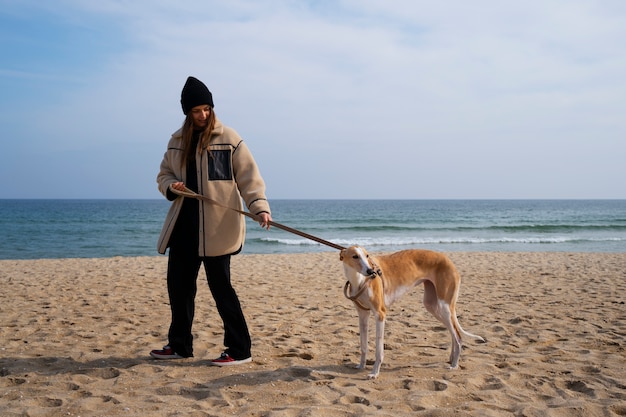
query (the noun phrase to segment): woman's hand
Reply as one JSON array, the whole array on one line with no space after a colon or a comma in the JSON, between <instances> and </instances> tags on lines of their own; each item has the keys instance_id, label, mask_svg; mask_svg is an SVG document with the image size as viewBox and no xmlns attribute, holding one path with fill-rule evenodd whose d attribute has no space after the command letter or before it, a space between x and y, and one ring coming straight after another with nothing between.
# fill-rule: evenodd
<instances>
[{"instance_id":1,"label":"woman's hand","mask_svg":"<svg viewBox=\"0 0 626 417\"><path fill-rule=\"evenodd\" d=\"M266 212L263 212L258 215L259 219L260 217L259 223L262 227L268 230L270 229L270 223L272 220L272 218L270 214Z\"/></svg>"},{"instance_id":2,"label":"woman's hand","mask_svg":"<svg viewBox=\"0 0 626 417\"><path fill-rule=\"evenodd\" d=\"M184 191L185 189L185 184L182 182L177 182L170 185L171 188L180 191Z\"/></svg>"}]
</instances>

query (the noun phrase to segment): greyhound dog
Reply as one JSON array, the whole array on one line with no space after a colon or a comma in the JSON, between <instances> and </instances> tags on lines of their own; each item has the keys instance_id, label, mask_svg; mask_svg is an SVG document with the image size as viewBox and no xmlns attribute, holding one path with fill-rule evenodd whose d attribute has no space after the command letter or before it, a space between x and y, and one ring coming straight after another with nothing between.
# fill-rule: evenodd
<instances>
[{"instance_id":1,"label":"greyhound dog","mask_svg":"<svg viewBox=\"0 0 626 417\"><path fill-rule=\"evenodd\" d=\"M360 345L361 354L358 369L365 369L368 349L368 320L371 312L376 317L376 343L375 362L368 378L373 379L378 377L384 356L384 331L387 308L411 289L420 284L424 283L424 297L423 302L426 309L445 325L452 337L452 344L450 358L450 369L457 368L462 346L462 335L484 341L482 337L469 333L462 329L456 316L455 307L459 291L460 277L455 267L449 258L441 253L425 250L405 250L383 256L372 257L365 250L357 245L341 250L340 255L347 281L344 288L345 296L353 301L357 309L359 317Z\"/></svg>"}]
</instances>

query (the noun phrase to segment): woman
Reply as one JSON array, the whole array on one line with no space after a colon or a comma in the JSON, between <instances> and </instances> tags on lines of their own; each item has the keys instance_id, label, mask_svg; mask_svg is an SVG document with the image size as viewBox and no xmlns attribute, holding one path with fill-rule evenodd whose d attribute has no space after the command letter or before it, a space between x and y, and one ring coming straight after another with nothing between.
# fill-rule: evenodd
<instances>
[{"instance_id":1,"label":"woman","mask_svg":"<svg viewBox=\"0 0 626 417\"><path fill-rule=\"evenodd\" d=\"M204 265L209 286L224 326L224 352L211 363L220 366L251 362L251 339L238 297L231 284L230 275L230 256L242 251L245 235L245 218L240 214L202 200L181 197L174 192L186 187L223 205L242 210L242 198L249 211L259 216L261 226L268 229L271 220L270 207L265 195L265 184L251 153L236 131L223 125L215 115L212 94L202 82L193 77L188 77L181 94L181 105L186 118L182 127L172 135L157 176L159 190L172 204L166 218L158 243L158 251L163 254L169 246L167 285L171 311L171 322L168 334L168 344L162 349L150 351L150 355L157 359L173 359L193 357L193 337L191 333L195 307L196 282L200 266Z\"/></svg>"}]
</instances>

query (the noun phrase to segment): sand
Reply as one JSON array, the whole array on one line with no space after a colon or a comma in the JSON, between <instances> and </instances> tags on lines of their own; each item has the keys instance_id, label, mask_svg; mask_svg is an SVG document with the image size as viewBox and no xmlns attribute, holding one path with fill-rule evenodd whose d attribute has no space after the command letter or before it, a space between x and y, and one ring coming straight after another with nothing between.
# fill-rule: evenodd
<instances>
[{"instance_id":1,"label":"sand","mask_svg":"<svg viewBox=\"0 0 626 417\"><path fill-rule=\"evenodd\" d=\"M222 351L222 325L201 272L194 329L196 357L177 361L152 360L147 352L165 345L170 316L165 284L166 257L0 261L0 333L0 416L281 416L626 416L626 254L526 253L450 253L463 278L458 307L459 320L466 330L486 337L486 344L466 339L458 370L448 370L449 336L444 327L425 311L421 303L422 291L419 287L392 307L387 319L385 360L378 380L367 380L367 371L353 369L359 360L357 315L354 306L342 294L344 279L337 253L281 255L240 255L233 258L233 280L247 316L253 340L253 363L223 369L209 366L209 360Z\"/></svg>"}]
</instances>

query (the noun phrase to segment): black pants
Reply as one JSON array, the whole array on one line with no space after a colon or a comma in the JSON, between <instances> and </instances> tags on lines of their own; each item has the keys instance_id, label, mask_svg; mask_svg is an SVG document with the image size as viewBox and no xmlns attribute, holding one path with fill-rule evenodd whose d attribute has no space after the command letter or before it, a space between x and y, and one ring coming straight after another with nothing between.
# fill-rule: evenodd
<instances>
[{"instance_id":1,"label":"black pants","mask_svg":"<svg viewBox=\"0 0 626 417\"><path fill-rule=\"evenodd\" d=\"M172 318L168 334L169 344L175 352L184 357L193 357L193 337L191 332L195 309L196 284L200 265L204 264L208 284L224 326L224 343L227 353L236 360L251 357L251 341L248 329L237 294L231 284L230 275L230 255L215 257L200 257L192 251L170 247L167 276L167 282Z\"/></svg>"}]
</instances>

